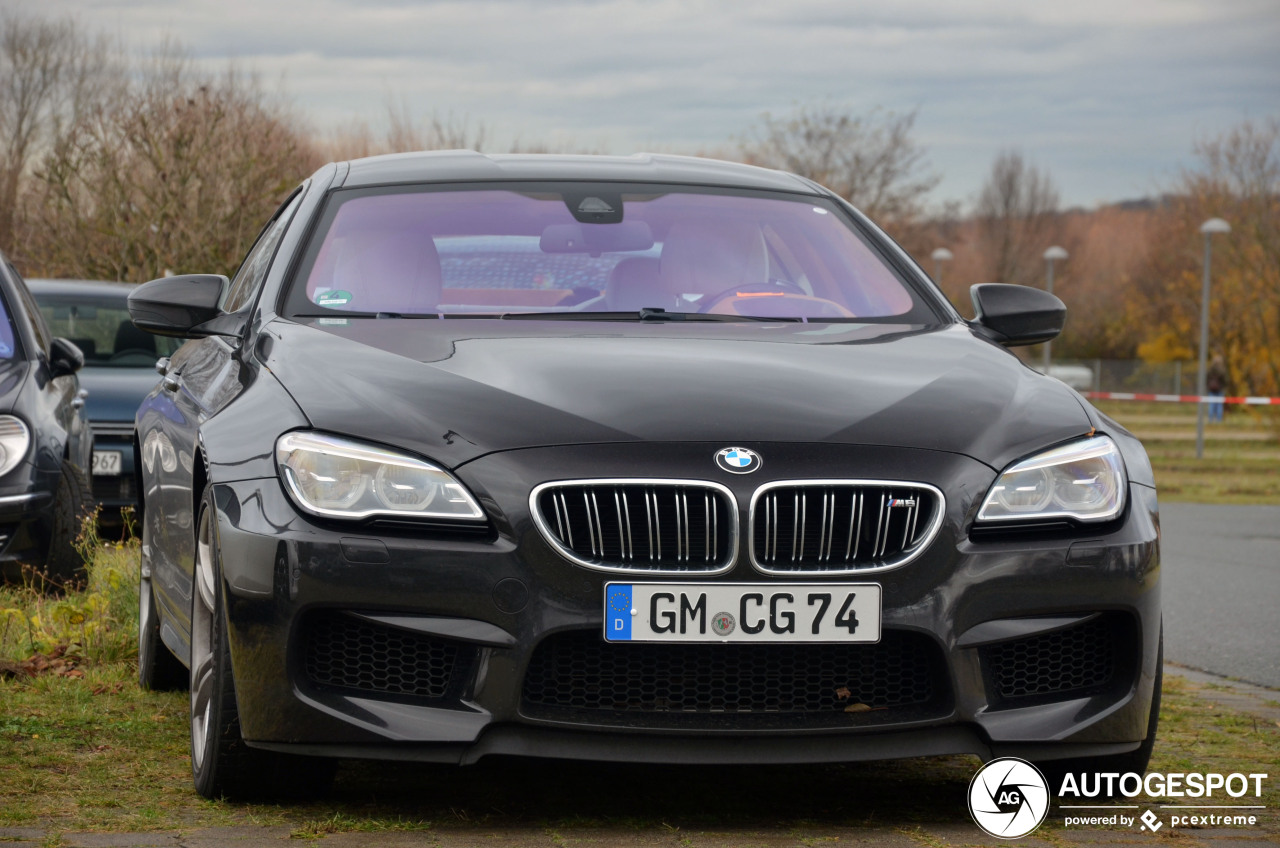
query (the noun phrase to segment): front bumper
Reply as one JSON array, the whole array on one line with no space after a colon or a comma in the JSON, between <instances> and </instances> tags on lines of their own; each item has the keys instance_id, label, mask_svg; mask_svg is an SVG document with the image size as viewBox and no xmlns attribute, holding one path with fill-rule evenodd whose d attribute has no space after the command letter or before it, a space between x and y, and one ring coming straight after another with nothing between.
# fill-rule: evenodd
<instances>
[{"instance_id":1,"label":"front bumper","mask_svg":"<svg viewBox=\"0 0 1280 848\"><path fill-rule=\"evenodd\" d=\"M771 480L842 476L927 482L948 494L943 526L925 553L901 568L860 578L882 584L885 638L909 639L932 660L937 679L929 698L908 708L798 716L692 711L548 710L528 698L526 676L543 640L601 631L605 582L619 578L566 562L542 537L528 514L528 492L541 481L606 477L688 477L687 468L704 468L718 444L531 449L491 455L459 468L458 475L484 503L495 531L487 537L446 537L401 529L317 524L297 513L274 478L215 485L221 558L228 590L231 648L242 729L250 745L302 753L463 763L496 754L651 762L825 762L955 753L1040 759L1121 753L1135 748L1146 735L1160 633L1158 519L1154 490L1133 484L1124 518L1096 533L974 541L966 535L978 502L994 478L991 468L958 455L907 449L748 445L769 458L761 472L732 479L710 467L701 477L729 485L741 507L739 540L749 539L746 507L755 488ZM379 626L431 646L447 645L456 673L434 690L388 692L354 675L317 674L313 651L318 617L361 615L344 668L380 668L393 675L406 656L374 643ZM1051 679L1060 653L1094 651L1078 634L1106 631L1109 676L1075 686L1009 687L997 667L1005 649L1029 651ZM728 573L713 577L661 578L739 582L824 580L763 575L743 555ZM639 646L607 645L607 651L627 651Z\"/></svg>"},{"instance_id":2,"label":"front bumper","mask_svg":"<svg viewBox=\"0 0 1280 848\"><path fill-rule=\"evenodd\" d=\"M91 485L94 498L101 508L99 520L103 525L110 526L122 522L121 510L126 507L136 509L138 504L137 486L134 474L134 425L132 421L122 422L93 421L93 452L117 452L121 454L118 474L91 473Z\"/></svg>"},{"instance_id":3,"label":"front bumper","mask_svg":"<svg viewBox=\"0 0 1280 848\"><path fill-rule=\"evenodd\" d=\"M40 469L30 464L24 464L10 472L0 490L0 581L20 582L23 578L23 566L42 567L47 557L49 541L53 531L53 511L58 472Z\"/></svg>"}]
</instances>

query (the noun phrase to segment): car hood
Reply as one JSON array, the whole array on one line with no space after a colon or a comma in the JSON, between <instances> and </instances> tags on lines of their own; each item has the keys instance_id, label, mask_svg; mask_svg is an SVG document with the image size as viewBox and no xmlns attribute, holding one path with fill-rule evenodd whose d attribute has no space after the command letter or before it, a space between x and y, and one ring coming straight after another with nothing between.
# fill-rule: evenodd
<instances>
[{"instance_id":1,"label":"car hood","mask_svg":"<svg viewBox=\"0 0 1280 848\"><path fill-rule=\"evenodd\" d=\"M729 446L784 442L892 445L962 453L998 469L1028 453L1090 431L1089 421L1077 396L1061 382L1038 375L1005 350L978 337L965 325L953 325L926 330L901 325L714 323L633 323L404 319L326 319L307 325L276 319L266 328L257 353L318 429L407 448L452 467L493 451L552 445L646 441L705 441Z\"/></svg>"},{"instance_id":2,"label":"car hood","mask_svg":"<svg viewBox=\"0 0 1280 848\"><path fill-rule=\"evenodd\" d=\"M153 368L129 368L85 367L78 372L80 387L88 391L85 403L87 417L94 422L132 422L142 401L160 379Z\"/></svg>"}]
</instances>

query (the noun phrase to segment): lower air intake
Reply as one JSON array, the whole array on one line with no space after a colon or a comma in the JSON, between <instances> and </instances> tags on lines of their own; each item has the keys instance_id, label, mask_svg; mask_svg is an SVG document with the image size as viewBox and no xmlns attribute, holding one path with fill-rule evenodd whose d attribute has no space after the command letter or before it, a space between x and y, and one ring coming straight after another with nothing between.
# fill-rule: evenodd
<instances>
[{"instance_id":1,"label":"lower air intake","mask_svg":"<svg viewBox=\"0 0 1280 848\"><path fill-rule=\"evenodd\" d=\"M527 707L615 713L782 714L842 713L850 705L861 703L873 710L924 706L938 703L946 689L939 649L929 638L915 633L885 631L881 643L852 645L722 644L612 644L604 642L598 631L570 631L552 635L538 645L526 674L522 698Z\"/></svg>"},{"instance_id":2,"label":"lower air intake","mask_svg":"<svg viewBox=\"0 0 1280 848\"><path fill-rule=\"evenodd\" d=\"M439 700L450 696L462 682L474 659L475 649L469 646L373 622L339 611L325 611L309 615L302 632L304 668L308 679L322 687L360 692Z\"/></svg>"},{"instance_id":3,"label":"lower air intake","mask_svg":"<svg viewBox=\"0 0 1280 848\"><path fill-rule=\"evenodd\" d=\"M1126 654L1121 644L1130 629L1123 616L1105 614L1076 625L1053 632L995 644L980 649L995 696L1006 701L1062 695L1076 696L1106 689L1111 685Z\"/></svg>"}]
</instances>

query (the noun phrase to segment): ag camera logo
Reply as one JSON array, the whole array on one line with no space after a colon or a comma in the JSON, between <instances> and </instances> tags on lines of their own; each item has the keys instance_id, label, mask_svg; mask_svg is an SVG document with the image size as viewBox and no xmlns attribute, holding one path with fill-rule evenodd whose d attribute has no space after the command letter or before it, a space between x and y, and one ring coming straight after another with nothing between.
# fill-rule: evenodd
<instances>
[{"instance_id":1,"label":"ag camera logo","mask_svg":"<svg viewBox=\"0 0 1280 848\"><path fill-rule=\"evenodd\" d=\"M1036 767L1021 759L1007 757L994 760L984 765L974 776L969 787L968 806L975 823L987 834L1000 839L1016 839L1031 833L1045 820L1050 804L1050 794L1046 779Z\"/></svg>"}]
</instances>

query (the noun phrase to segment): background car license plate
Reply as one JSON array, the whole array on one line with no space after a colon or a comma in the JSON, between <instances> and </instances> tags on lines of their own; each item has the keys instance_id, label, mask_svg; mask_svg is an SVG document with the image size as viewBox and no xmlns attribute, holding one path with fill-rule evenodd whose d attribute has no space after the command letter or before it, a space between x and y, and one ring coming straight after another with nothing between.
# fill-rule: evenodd
<instances>
[{"instance_id":1,"label":"background car license plate","mask_svg":"<svg viewBox=\"0 0 1280 848\"><path fill-rule=\"evenodd\" d=\"M777 584L607 583L605 590L605 641L670 642L878 642L880 638L881 610L881 587L877 584Z\"/></svg>"},{"instance_id":2,"label":"background car license plate","mask_svg":"<svg viewBox=\"0 0 1280 848\"><path fill-rule=\"evenodd\" d=\"M91 474L96 475L117 475L121 474L122 452L118 451L94 451L92 455L92 465Z\"/></svg>"}]
</instances>

